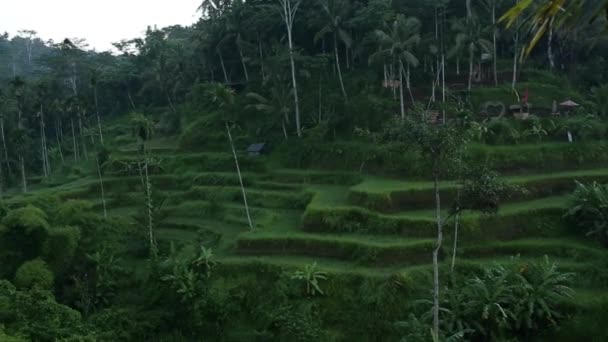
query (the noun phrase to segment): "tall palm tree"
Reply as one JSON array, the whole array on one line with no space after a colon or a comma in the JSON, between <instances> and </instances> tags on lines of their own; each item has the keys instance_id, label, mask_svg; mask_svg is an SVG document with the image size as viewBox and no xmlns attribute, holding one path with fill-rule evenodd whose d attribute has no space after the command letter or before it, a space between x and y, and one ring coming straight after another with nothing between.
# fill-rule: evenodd
<instances>
[{"instance_id":1,"label":"tall palm tree","mask_svg":"<svg viewBox=\"0 0 608 342\"><path fill-rule=\"evenodd\" d=\"M277 10L280 14L285 24L287 34L289 50L293 90L294 104L295 110L296 126L298 137L302 137L302 132L300 119L300 115L298 91L296 74L294 46L292 37L294 21L301 4L303 0L277 0L278 2Z\"/></svg>"},{"instance_id":2,"label":"tall palm tree","mask_svg":"<svg viewBox=\"0 0 608 342\"><path fill-rule=\"evenodd\" d=\"M256 109L257 111L262 112L281 120L281 124L285 140L289 139L286 126L288 116L291 109L289 104L291 95L291 87L278 84L274 84L270 89L270 97L265 97L261 94L252 92L245 95L256 102L256 103L247 106L247 107Z\"/></svg>"},{"instance_id":3,"label":"tall palm tree","mask_svg":"<svg viewBox=\"0 0 608 342\"><path fill-rule=\"evenodd\" d=\"M234 104L235 98L234 90L222 84L214 84L208 91L208 95L217 106L221 109L227 106ZM253 221L252 221L248 205L244 184L241 173L237 155L228 120L224 120L225 125L234 158L241 189L246 213L250 230L254 229Z\"/></svg>"},{"instance_id":4,"label":"tall palm tree","mask_svg":"<svg viewBox=\"0 0 608 342\"><path fill-rule=\"evenodd\" d=\"M420 43L420 29L421 23L417 18L411 17L407 18L402 15L398 15L388 33L381 30L375 30L376 36L382 49L370 57L370 61L379 58L385 58L389 57L398 64L399 71L401 116L405 118L405 107L403 93L403 75L406 75L407 86L412 102L414 102L413 96L411 92L410 73L410 67L418 67L419 61L412 51L415 46ZM407 66L404 66L404 61Z\"/></svg>"},{"instance_id":5,"label":"tall palm tree","mask_svg":"<svg viewBox=\"0 0 608 342\"><path fill-rule=\"evenodd\" d=\"M460 49L467 47L469 54L469 69L468 90L470 91L472 87L473 72L475 53L481 51L490 52L492 49L492 43L483 37L486 36L488 28L481 24L481 23L474 15L468 20L457 19L452 22L452 28L457 34L455 40L455 45L450 54L453 54Z\"/></svg>"},{"instance_id":6,"label":"tall palm tree","mask_svg":"<svg viewBox=\"0 0 608 342\"><path fill-rule=\"evenodd\" d=\"M157 248L154 233L154 218L153 212L154 208L152 200L152 185L150 181L148 165L148 160L145 154L146 152L146 143L152 136L154 132L154 124L150 119L139 113L134 113L131 118L131 125L133 133L137 138L140 146L139 149L141 159L139 163L140 175L145 186L144 191L147 199L146 203L148 220L148 234L150 253L150 257L155 258L157 254Z\"/></svg>"},{"instance_id":7,"label":"tall palm tree","mask_svg":"<svg viewBox=\"0 0 608 342\"><path fill-rule=\"evenodd\" d=\"M345 100L349 100L348 99L344 84L341 70L338 45L338 37L348 50L352 44L352 39L350 34L346 30L345 25L345 20L348 15L349 7L348 3L344 0L318 0L328 21L326 25L314 35L314 42L317 42L328 33L332 34L333 38L335 61L340 83L342 94Z\"/></svg>"}]
</instances>

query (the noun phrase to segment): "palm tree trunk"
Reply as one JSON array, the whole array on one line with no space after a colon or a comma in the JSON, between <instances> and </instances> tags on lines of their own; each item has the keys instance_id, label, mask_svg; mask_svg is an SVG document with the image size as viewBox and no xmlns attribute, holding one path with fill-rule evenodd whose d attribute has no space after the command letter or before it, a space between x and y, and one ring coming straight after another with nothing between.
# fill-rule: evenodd
<instances>
[{"instance_id":1,"label":"palm tree trunk","mask_svg":"<svg viewBox=\"0 0 608 342\"><path fill-rule=\"evenodd\" d=\"M498 85L497 66L497 36L496 27L493 28L493 73L495 85L496 86ZM496 1L492 1L492 22L493 26L497 25L496 24Z\"/></svg>"},{"instance_id":2,"label":"palm tree trunk","mask_svg":"<svg viewBox=\"0 0 608 342\"><path fill-rule=\"evenodd\" d=\"M62 164L65 164L64 155L63 157L62 147L61 143L59 139L59 137L56 133L56 140L60 157Z\"/></svg>"},{"instance_id":3,"label":"palm tree trunk","mask_svg":"<svg viewBox=\"0 0 608 342\"><path fill-rule=\"evenodd\" d=\"M85 138L83 134L82 121L82 117L84 114L85 113L81 113L78 118L79 129L79 133L81 138L82 147L82 151L84 156L84 160L88 160L88 155L86 146L86 142Z\"/></svg>"},{"instance_id":4,"label":"palm tree trunk","mask_svg":"<svg viewBox=\"0 0 608 342\"><path fill-rule=\"evenodd\" d=\"M44 134L44 130L42 117L42 113L40 113L40 135L41 139L40 144L41 142L40 148L42 167L44 177L48 177L49 173L47 169L47 165L45 153Z\"/></svg>"},{"instance_id":5,"label":"palm tree trunk","mask_svg":"<svg viewBox=\"0 0 608 342\"><path fill-rule=\"evenodd\" d=\"M229 81L227 72L225 66L222 54L219 48L217 50L218 57L219 55L222 70L224 75L225 81L226 85L227 84L231 83Z\"/></svg>"},{"instance_id":6,"label":"palm tree trunk","mask_svg":"<svg viewBox=\"0 0 608 342\"><path fill-rule=\"evenodd\" d=\"M74 160L77 161L79 160L79 154L78 147L75 135L75 131L73 119L71 117L70 122L71 120L71 125L73 145Z\"/></svg>"},{"instance_id":7,"label":"palm tree trunk","mask_svg":"<svg viewBox=\"0 0 608 342\"><path fill-rule=\"evenodd\" d=\"M136 108L135 104L132 97L129 87L127 85L126 89L127 87L127 96L130 104L133 110L137 109Z\"/></svg>"},{"instance_id":8,"label":"palm tree trunk","mask_svg":"<svg viewBox=\"0 0 608 342\"><path fill-rule=\"evenodd\" d=\"M258 43L259 56L260 60L261 72L262 79L263 81L266 79L265 70L264 56L263 52L263 48L261 40L258 31L257 35Z\"/></svg>"},{"instance_id":9,"label":"palm tree trunk","mask_svg":"<svg viewBox=\"0 0 608 342\"><path fill-rule=\"evenodd\" d=\"M337 34L338 33L334 32L334 49L336 65L340 83L342 93L345 100L348 101L348 99L343 80L340 63L339 56L338 45Z\"/></svg>"},{"instance_id":10,"label":"palm tree trunk","mask_svg":"<svg viewBox=\"0 0 608 342\"><path fill-rule=\"evenodd\" d=\"M458 232L460 216L460 213L457 213L455 217L454 236L453 246L452 255L451 265L450 269L452 274L454 271L455 263L456 259L456 255L458 238Z\"/></svg>"},{"instance_id":11,"label":"palm tree trunk","mask_svg":"<svg viewBox=\"0 0 608 342\"><path fill-rule=\"evenodd\" d=\"M238 159L234 145L229 126L226 121L225 124L231 147L234 158L238 176L242 193L245 209L247 217L250 230L253 230L254 228L249 209L245 189L238 161Z\"/></svg>"},{"instance_id":12,"label":"palm tree trunk","mask_svg":"<svg viewBox=\"0 0 608 342\"><path fill-rule=\"evenodd\" d=\"M247 67L245 63L244 56L240 47L238 47L237 46L241 61L241 63L243 68L246 81L249 82L249 76Z\"/></svg>"},{"instance_id":13,"label":"palm tree trunk","mask_svg":"<svg viewBox=\"0 0 608 342\"><path fill-rule=\"evenodd\" d=\"M473 70L474 62L474 44L472 43L470 43L469 48L469 73L468 86L468 90L471 91L472 87Z\"/></svg>"},{"instance_id":14,"label":"palm tree trunk","mask_svg":"<svg viewBox=\"0 0 608 342\"><path fill-rule=\"evenodd\" d=\"M22 184L22 191L23 193L27 193L27 181L26 176L24 158L20 153L19 158L21 170Z\"/></svg>"},{"instance_id":15,"label":"palm tree trunk","mask_svg":"<svg viewBox=\"0 0 608 342\"><path fill-rule=\"evenodd\" d=\"M413 95L411 88L411 83L410 78L411 74L410 69L410 65L408 61L407 65L406 74L406 86L411 100L412 104L413 105L415 101ZM400 67L403 68L403 66Z\"/></svg>"},{"instance_id":16,"label":"palm tree trunk","mask_svg":"<svg viewBox=\"0 0 608 342\"><path fill-rule=\"evenodd\" d=\"M150 254L152 258L156 258L157 252L154 236L153 206L152 197L152 185L149 178L148 165L147 159L144 163L145 178L146 186L147 208L149 237L150 250Z\"/></svg>"},{"instance_id":17,"label":"palm tree trunk","mask_svg":"<svg viewBox=\"0 0 608 342\"><path fill-rule=\"evenodd\" d=\"M288 140L288 134L286 128L285 120L283 119L281 120L282 126L282 128L285 140Z\"/></svg>"},{"instance_id":18,"label":"palm tree trunk","mask_svg":"<svg viewBox=\"0 0 608 342\"><path fill-rule=\"evenodd\" d=\"M8 152L7 148L6 141L4 126L4 115L0 116L0 129L2 138L2 142L4 151L4 156L6 161L7 167L9 174L12 174L12 170L10 164L8 156Z\"/></svg>"},{"instance_id":19,"label":"palm tree trunk","mask_svg":"<svg viewBox=\"0 0 608 342\"><path fill-rule=\"evenodd\" d=\"M104 187L103 180L103 178L99 161L99 159L96 155L96 163L98 175L99 179L101 196L103 209L104 217L104 219L107 219L107 212Z\"/></svg>"},{"instance_id":20,"label":"palm tree trunk","mask_svg":"<svg viewBox=\"0 0 608 342\"><path fill-rule=\"evenodd\" d=\"M519 52L518 45L519 36L518 32L515 36L514 41L514 49L513 66L512 85L512 89L515 89L517 81L518 63L518 56Z\"/></svg>"},{"instance_id":21,"label":"palm tree trunk","mask_svg":"<svg viewBox=\"0 0 608 342\"><path fill-rule=\"evenodd\" d=\"M445 124L446 122L446 111L445 107L446 99L446 91L445 70L446 70L445 63L445 54L442 52L441 62L442 66L442 72L441 70L442 76L442 104L443 102L442 111L442 115L443 119L442 123Z\"/></svg>"},{"instance_id":22,"label":"palm tree trunk","mask_svg":"<svg viewBox=\"0 0 608 342\"><path fill-rule=\"evenodd\" d=\"M399 84L400 105L401 115L402 119L405 119L405 107L404 103L403 84L403 65L401 61L399 63L399 70L400 68L399 74L400 86Z\"/></svg>"},{"instance_id":23,"label":"palm tree trunk","mask_svg":"<svg viewBox=\"0 0 608 342\"><path fill-rule=\"evenodd\" d=\"M552 44L553 46L553 37L554 33L553 26L553 20L555 19L551 19L549 26L548 44L547 51L548 58L551 70L555 69L555 57L554 59Z\"/></svg>"},{"instance_id":24,"label":"palm tree trunk","mask_svg":"<svg viewBox=\"0 0 608 342\"><path fill-rule=\"evenodd\" d=\"M98 98L97 89L97 85L95 85L94 88L94 100L95 104L96 116L98 127L100 137L100 141L102 146L104 145L103 135L102 130L100 117L99 113Z\"/></svg>"},{"instance_id":25,"label":"palm tree trunk","mask_svg":"<svg viewBox=\"0 0 608 342\"><path fill-rule=\"evenodd\" d=\"M299 101L296 74L294 55L293 48L293 44L292 39L291 30L289 27L288 32L289 45L290 55L290 59L293 89L295 109L296 126L298 137L302 137L302 134L300 118Z\"/></svg>"},{"instance_id":26,"label":"palm tree trunk","mask_svg":"<svg viewBox=\"0 0 608 342\"><path fill-rule=\"evenodd\" d=\"M441 205L439 189L439 177L437 169L437 165L435 165L433 175L434 189L436 208L437 240L436 245L433 251L433 289L434 287L433 296L433 331L435 336L439 336L439 291L440 287L439 278L439 266L438 264L439 254L441 250L443 238L443 224L441 216Z\"/></svg>"}]
</instances>

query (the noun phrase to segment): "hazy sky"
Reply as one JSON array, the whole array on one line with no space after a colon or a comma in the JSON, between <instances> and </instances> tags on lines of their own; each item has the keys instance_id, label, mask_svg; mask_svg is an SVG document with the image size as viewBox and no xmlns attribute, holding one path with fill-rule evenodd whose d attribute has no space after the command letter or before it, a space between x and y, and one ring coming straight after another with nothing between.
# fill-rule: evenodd
<instances>
[{"instance_id":1,"label":"hazy sky","mask_svg":"<svg viewBox=\"0 0 608 342\"><path fill-rule=\"evenodd\" d=\"M200 15L196 10L201 1L197 0L1 0L2 4L0 8L0 33L7 31L12 36L20 29L29 29L37 31L39 36L44 40L52 39L58 41L68 37L86 38L91 48L99 50L106 50L112 48L111 43L125 39L142 36L148 25L162 27L176 24L187 25L194 23Z\"/></svg>"}]
</instances>

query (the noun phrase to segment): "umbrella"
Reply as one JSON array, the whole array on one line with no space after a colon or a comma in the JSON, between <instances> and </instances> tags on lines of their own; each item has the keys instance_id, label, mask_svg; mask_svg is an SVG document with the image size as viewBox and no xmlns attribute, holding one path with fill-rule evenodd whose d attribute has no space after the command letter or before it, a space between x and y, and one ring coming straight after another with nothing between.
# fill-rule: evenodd
<instances>
[{"instance_id":1,"label":"umbrella","mask_svg":"<svg viewBox=\"0 0 608 342\"><path fill-rule=\"evenodd\" d=\"M567 100L567 101L560 103L560 106L565 107L578 107L579 105L579 104L571 100Z\"/></svg>"}]
</instances>

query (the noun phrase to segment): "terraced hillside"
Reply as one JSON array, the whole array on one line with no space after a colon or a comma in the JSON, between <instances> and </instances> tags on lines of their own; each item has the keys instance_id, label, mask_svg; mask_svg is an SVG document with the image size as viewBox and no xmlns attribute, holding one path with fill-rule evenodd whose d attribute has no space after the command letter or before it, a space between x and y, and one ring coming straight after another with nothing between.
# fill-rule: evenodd
<instances>
[{"instance_id":1,"label":"terraced hillside","mask_svg":"<svg viewBox=\"0 0 608 342\"><path fill-rule=\"evenodd\" d=\"M213 248L220 264L235 269L256 265L277 269L296 269L315 262L331 275L349 275L364 279L387 279L429 273L435 236L432 185L430 181L391 178L354 172L323 170L285 169L271 156L252 157L241 155L239 159L254 228L249 230L242 195L229 146L219 147L211 151L185 152L179 150L171 137L149 142L148 149L161 166L151 169L151 180L158 209L155 213L155 232L161 254L166 254L171 246L182 251L191 250L201 244ZM574 305L584 311L590 306L608 305L608 298L596 296L602 291L604 261L608 255L595 241L568 230L562 219L569 195L577 181L608 181L608 169L596 168L564 170L556 173L542 172L543 164L536 171L506 176L505 180L528 190L502 204L496 215L464 214L461 221L456 267L467 272L495 262L506 264L513 263L513 256L521 256L518 262L540 260L547 255L564 270L586 275L591 281L577 283ZM128 217L135 226L145 207L142 182L137 172L124 166L138 159L136 145L127 143L115 148L105 168L103 183L108 214L117 217ZM95 173L82 166L77 175L37 185L26 197L12 190L8 203L14 205L36 196L51 194L67 199L88 200L101 212L100 182ZM442 201L448 207L458 186L452 180L441 184ZM127 250L124 258L135 267L141 264L145 250ZM449 267L452 230L449 226L441 265L447 271Z\"/></svg>"}]
</instances>

